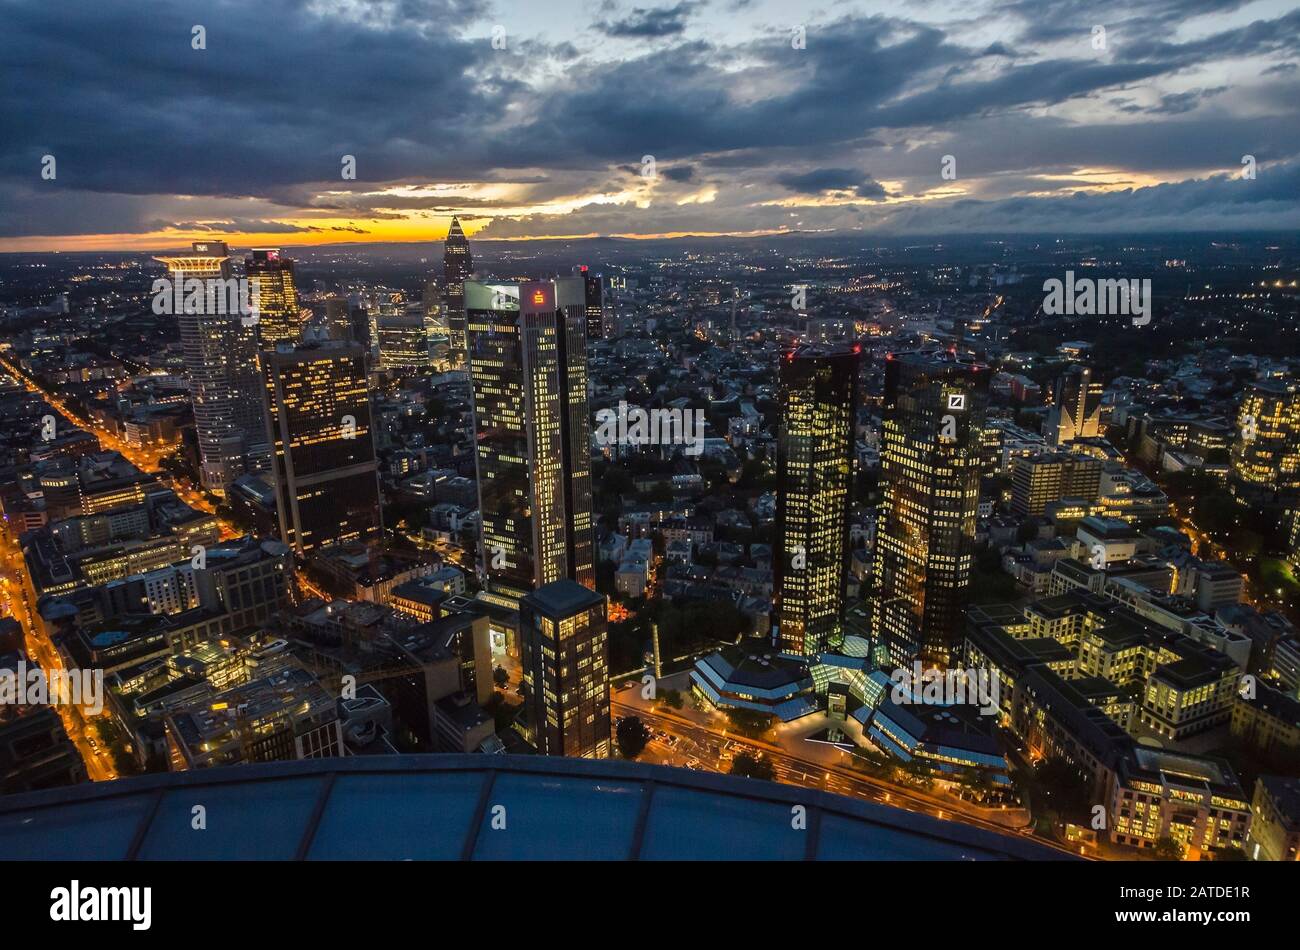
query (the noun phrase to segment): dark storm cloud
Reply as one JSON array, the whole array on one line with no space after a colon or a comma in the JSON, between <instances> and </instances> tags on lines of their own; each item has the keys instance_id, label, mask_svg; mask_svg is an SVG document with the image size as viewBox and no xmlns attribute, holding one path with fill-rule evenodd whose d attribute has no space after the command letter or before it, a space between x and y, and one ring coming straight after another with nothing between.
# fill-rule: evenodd
<instances>
[{"instance_id":1,"label":"dark storm cloud","mask_svg":"<svg viewBox=\"0 0 1300 950\"><path fill-rule=\"evenodd\" d=\"M861 171L845 168L821 168L802 173L781 175L776 178L777 183L792 191L803 194L813 195L833 191L851 191L859 197L871 199L882 199L888 196L883 186Z\"/></svg>"},{"instance_id":2,"label":"dark storm cloud","mask_svg":"<svg viewBox=\"0 0 1300 950\"><path fill-rule=\"evenodd\" d=\"M1235 166L1243 153L1276 163L1300 154L1295 62L1274 63L1242 93L1219 76L1182 78L1247 56L1292 59L1300 39L1300 10L1179 40L1175 27L1197 14L1234 11L1243 4L1210 0L1022 0L996 7L1009 24L1001 40L971 39L968 24L939 25L880 15L809 23L807 49L793 50L784 27L763 36L699 28L718 9L686 1L662 8L605 6L597 27L557 43L512 34L508 50L494 51L484 33L503 8L480 0L357 0L329 5L297 0L148 5L131 0L0 0L0 235L131 232L160 221L202 223L210 208L180 210L180 196L254 199L253 208L224 208L207 222L258 221L269 231L275 214L341 212L371 217L494 205L492 200L445 194L376 195L380 183L527 181L533 202L620 186L615 168L638 172L642 155L654 155L669 196L704 174L719 193L713 206L613 207L575 213L561 228L574 233L623 218L616 231L674 230L672 215L712 217L712 230L770 227L776 212L758 205L788 192L850 191L865 199L886 197L882 181L904 180L910 194L936 185L940 155L956 154L961 180L984 175L993 188L1034 190L1031 175L1056 182L1085 165L1182 177ZM1010 212L1027 219L1035 206L1085 222L1155 199L1143 192L1093 202L1026 197L1004 210L998 202L938 202L901 212L892 220L953 212L954 227L973 227L976 215ZM1058 106L1086 99L1137 112L1131 121L1065 118ZM592 40L623 36L628 53L615 61L590 55ZM854 203L833 222L865 227L880 208ZM1103 56L1088 48L1091 24L1105 22L1114 41ZM838 171L850 175L824 188L798 178ZM207 27L207 50L190 48L193 21ZM40 180L41 157L57 157L58 179ZM341 180L344 155L356 156L357 182ZM1185 193L1219 201L1219 194L1193 188ZM730 3L726 17L754 16Z\"/></svg>"},{"instance_id":3,"label":"dark storm cloud","mask_svg":"<svg viewBox=\"0 0 1300 950\"><path fill-rule=\"evenodd\" d=\"M685 32L690 14L703 4L684 0L674 6L666 8L634 8L627 16L615 21L602 21L596 24L597 28L607 35L620 38L659 38L677 35Z\"/></svg>"}]
</instances>

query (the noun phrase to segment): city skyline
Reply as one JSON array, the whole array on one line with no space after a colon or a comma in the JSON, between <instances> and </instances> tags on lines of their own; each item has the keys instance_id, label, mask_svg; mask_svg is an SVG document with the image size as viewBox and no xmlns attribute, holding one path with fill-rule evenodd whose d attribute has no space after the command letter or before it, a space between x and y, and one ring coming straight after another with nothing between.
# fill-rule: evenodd
<instances>
[{"instance_id":1,"label":"city skyline","mask_svg":"<svg viewBox=\"0 0 1300 950\"><path fill-rule=\"evenodd\" d=\"M0 570L0 859L1056 861L1086 920L1155 921L1130 908L1164 898L1173 922L1237 922L1278 909L1241 882L1284 880L1263 864L1300 864L1300 10L1277 0L933 0L909 6L862 0L796 10L776 0L507 0L225 0L212 4L69 0L57 19L33 0L0 0ZM46 884L51 922L149 916L150 889ZM1023 890L1015 910L1051 905L999 870L944 894L974 907ZM611 903L577 875L554 875L565 895ZM194 918L170 876L157 907ZM910 919L934 895L915 889L897 907ZM1234 882L1197 895L1181 890L1206 878Z\"/></svg>"}]
</instances>

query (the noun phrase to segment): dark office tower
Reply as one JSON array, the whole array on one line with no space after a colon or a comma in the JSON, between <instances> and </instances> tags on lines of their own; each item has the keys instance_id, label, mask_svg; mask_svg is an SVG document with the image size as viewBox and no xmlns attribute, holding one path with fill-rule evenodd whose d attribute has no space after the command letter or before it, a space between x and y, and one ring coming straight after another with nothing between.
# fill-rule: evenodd
<instances>
[{"instance_id":1,"label":"dark office tower","mask_svg":"<svg viewBox=\"0 0 1300 950\"><path fill-rule=\"evenodd\" d=\"M568 579L545 584L519 601L519 633L522 671L526 698L526 720L534 745L540 754L592 758L609 758L611 734L607 650L607 610L605 597Z\"/></svg>"},{"instance_id":2,"label":"dark office tower","mask_svg":"<svg viewBox=\"0 0 1300 950\"><path fill-rule=\"evenodd\" d=\"M447 322L450 360L453 366L462 366L465 362L467 346L464 284L474 270L468 242L457 217L453 217L445 243L444 270Z\"/></svg>"},{"instance_id":3,"label":"dark office tower","mask_svg":"<svg viewBox=\"0 0 1300 950\"><path fill-rule=\"evenodd\" d=\"M210 294L199 307L182 307L177 313L184 363L190 391L201 463L200 478L204 488L223 496L235 480L248 471L261 472L269 466L269 452L259 386L257 327L248 314L227 306L212 306L214 298ZM225 241L195 242L190 254L154 258L168 266L170 278L177 285L186 285L192 278L203 282L211 291L217 284L228 286L238 283L231 277L229 251Z\"/></svg>"},{"instance_id":4,"label":"dark office tower","mask_svg":"<svg viewBox=\"0 0 1300 950\"><path fill-rule=\"evenodd\" d=\"M326 303L325 328L330 339L347 342L351 342L353 333L349 311L349 301L345 298L330 298Z\"/></svg>"},{"instance_id":5,"label":"dark office tower","mask_svg":"<svg viewBox=\"0 0 1300 950\"><path fill-rule=\"evenodd\" d=\"M245 272L258 309L258 336L261 349L273 349L280 342L297 343L301 337L301 327L299 319L299 304L294 273L294 261L281 256L279 248L252 249L251 255L245 259Z\"/></svg>"},{"instance_id":6,"label":"dark office tower","mask_svg":"<svg viewBox=\"0 0 1300 950\"><path fill-rule=\"evenodd\" d=\"M776 528L779 554L774 563L776 636L781 650L807 656L841 644L845 580L849 565L848 516L852 490L859 349L804 346L784 356L780 366L781 415L777 454L778 484Z\"/></svg>"},{"instance_id":7,"label":"dark office tower","mask_svg":"<svg viewBox=\"0 0 1300 950\"><path fill-rule=\"evenodd\" d=\"M358 342L367 353L371 352L374 342L372 338L370 316L366 307L350 305L348 313L351 330L351 341Z\"/></svg>"},{"instance_id":8,"label":"dark office tower","mask_svg":"<svg viewBox=\"0 0 1300 950\"><path fill-rule=\"evenodd\" d=\"M591 274L585 265L581 269L581 275L584 281L585 293L586 330L588 340L601 339L604 335L604 312L602 286L602 280L600 276Z\"/></svg>"},{"instance_id":9,"label":"dark office tower","mask_svg":"<svg viewBox=\"0 0 1300 950\"><path fill-rule=\"evenodd\" d=\"M372 542L381 536L380 497L365 354L358 344L330 341L293 346L283 343L262 355L269 436L273 446L273 481L275 486L281 539L299 555L309 554L322 546L342 542Z\"/></svg>"},{"instance_id":10,"label":"dark office tower","mask_svg":"<svg viewBox=\"0 0 1300 950\"><path fill-rule=\"evenodd\" d=\"M424 286L424 316L426 324L444 332L447 328L447 316L442 307L442 286L437 277L430 277ZM460 296L464 296L463 290Z\"/></svg>"},{"instance_id":11,"label":"dark office tower","mask_svg":"<svg viewBox=\"0 0 1300 950\"><path fill-rule=\"evenodd\" d=\"M594 589L594 547L590 460L590 419L587 394L584 283L579 277L500 284L465 282L465 311L473 400L483 564L488 592L504 605L513 606L520 596L545 584L567 578Z\"/></svg>"},{"instance_id":12,"label":"dark office tower","mask_svg":"<svg viewBox=\"0 0 1300 950\"><path fill-rule=\"evenodd\" d=\"M1094 437L1100 435L1101 402L1103 387L1090 367L1075 365L1056 380L1052 407L1049 412L1046 427L1046 435L1048 443L1055 446L1077 439Z\"/></svg>"},{"instance_id":13,"label":"dark office tower","mask_svg":"<svg viewBox=\"0 0 1300 950\"><path fill-rule=\"evenodd\" d=\"M895 664L918 658L944 666L957 657L962 637L964 610L974 550L981 463L981 436L987 408L989 369L984 366L961 361L950 352L928 353L892 354L886 359L881 459L883 499L878 511L872 597L872 626L888 648Z\"/></svg>"}]
</instances>

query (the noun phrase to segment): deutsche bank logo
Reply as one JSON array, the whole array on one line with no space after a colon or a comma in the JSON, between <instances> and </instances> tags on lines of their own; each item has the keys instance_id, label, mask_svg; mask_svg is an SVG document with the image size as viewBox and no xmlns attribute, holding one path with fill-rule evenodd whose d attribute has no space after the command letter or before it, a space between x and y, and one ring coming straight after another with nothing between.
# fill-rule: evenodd
<instances>
[{"instance_id":1,"label":"deutsche bank logo","mask_svg":"<svg viewBox=\"0 0 1300 950\"><path fill-rule=\"evenodd\" d=\"M966 407L966 398L965 394L948 394L947 399L947 407L949 411L964 411Z\"/></svg>"}]
</instances>

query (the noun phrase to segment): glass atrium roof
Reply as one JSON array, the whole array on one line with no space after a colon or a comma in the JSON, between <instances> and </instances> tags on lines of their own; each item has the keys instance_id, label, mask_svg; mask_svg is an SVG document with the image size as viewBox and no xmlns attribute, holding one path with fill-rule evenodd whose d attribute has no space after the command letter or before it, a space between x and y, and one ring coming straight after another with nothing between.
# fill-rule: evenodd
<instances>
[{"instance_id":1,"label":"glass atrium roof","mask_svg":"<svg viewBox=\"0 0 1300 950\"><path fill-rule=\"evenodd\" d=\"M521 859L676 860L993 860L1061 858L1064 854L1021 838L849 798L768 782L630 762L524 756L415 755L278 762L118 780L0 798L0 859L141 860Z\"/></svg>"}]
</instances>

